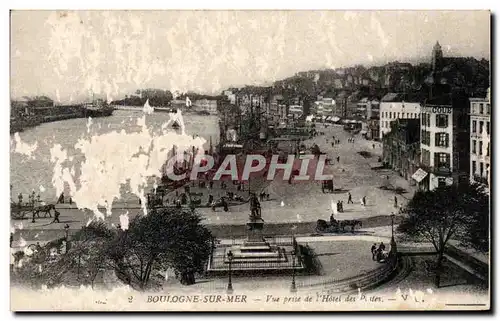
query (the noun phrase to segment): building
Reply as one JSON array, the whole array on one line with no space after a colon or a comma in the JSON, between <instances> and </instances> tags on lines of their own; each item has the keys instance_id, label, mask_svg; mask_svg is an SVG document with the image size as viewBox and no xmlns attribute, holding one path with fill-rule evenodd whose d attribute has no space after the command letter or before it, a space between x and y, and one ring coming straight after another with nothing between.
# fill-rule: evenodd
<instances>
[{"instance_id":1,"label":"building","mask_svg":"<svg viewBox=\"0 0 500 321\"><path fill-rule=\"evenodd\" d=\"M367 105L366 114L366 118L368 119L372 119L374 118L379 119L380 117L380 102L376 99L372 99Z\"/></svg>"},{"instance_id":2,"label":"building","mask_svg":"<svg viewBox=\"0 0 500 321\"><path fill-rule=\"evenodd\" d=\"M418 119L420 116L420 111L421 107L419 95L399 93L388 93L381 99L379 113L380 123L379 137L382 141L383 136L391 131L391 122L397 119Z\"/></svg>"},{"instance_id":3,"label":"building","mask_svg":"<svg viewBox=\"0 0 500 321\"><path fill-rule=\"evenodd\" d=\"M315 114L321 116L332 116L334 112L336 104L335 100L332 98L323 97L319 100L314 103L315 109Z\"/></svg>"},{"instance_id":4,"label":"building","mask_svg":"<svg viewBox=\"0 0 500 321\"><path fill-rule=\"evenodd\" d=\"M226 90L225 92L224 90L224 95L226 96L230 103L231 104L236 104L236 94L232 93L234 92L230 90Z\"/></svg>"},{"instance_id":5,"label":"building","mask_svg":"<svg viewBox=\"0 0 500 321\"><path fill-rule=\"evenodd\" d=\"M376 99L369 99L368 97L364 97L359 101L357 103L356 113L354 113L354 115L358 115L365 119L369 120L370 119L375 118L379 119L380 104L378 100Z\"/></svg>"},{"instance_id":6,"label":"building","mask_svg":"<svg viewBox=\"0 0 500 321\"><path fill-rule=\"evenodd\" d=\"M449 93L431 99L422 106L420 119L421 123L420 145L421 151L421 171L422 175L415 179L419 183L422 190L432 190L440 186L453 184L465 180L469 180L469 124L468 115L469 105L467 97L462 94L453 94Z\"/></svg>"},{"instance_id":7,"label":"building","mask_svg":"<svg viewBox=\"0 0 500 321\"><path fill-rule=\"evenodd\" d=\"M411 178L414 173L419 169L420 159L420 119L397 119L391 123L391 130L388 134L384 135L383 142L383 160L384 164L388 165L406 179Z\"/></svg>"},{"instance_id":8,"label":"building","mask_svg":"<svg viewBox=\"0 0 500 321\"><path fill-rule=\"evenodd\" d=\"M374 117L367 120L367 131L366 138L368 139L372 139L378 141L380 140L380 127L379 123L380 121L378 117Z\"/></svg>"},{"instance_id":9,"label":"building","mask_svg":"<svg viewBox=\"0 0 500 321\"><path fill-rule=\"evenodd\" d=\"M490 147L491 115L490 98L488 93L487 98L469 98L470 104L470 180L473 182L479 182L485 184L489 189L490 183Z\"/></svg>"},{"instance_id":10,"label":"building","mask_svg":"<svg viewBox=\"0 0 500 321\"><path fill-rule=\"evenodd\" d=\"M210 113L211 114L217 114L217 100L199 99L201 100L196 100L193 104L193 105L202 110Z\"/></svg>"}]
</instances>

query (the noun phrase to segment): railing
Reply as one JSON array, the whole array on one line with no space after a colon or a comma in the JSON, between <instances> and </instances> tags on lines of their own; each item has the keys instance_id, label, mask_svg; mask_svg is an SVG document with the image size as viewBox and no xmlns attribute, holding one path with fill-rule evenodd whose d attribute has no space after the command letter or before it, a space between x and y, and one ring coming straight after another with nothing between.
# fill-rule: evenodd
<instances>
[{"instance_id":1,"label":"railing","mask_svg":"<svg viewBox=\"0 0 500 321\"><path fill-rule=\"evenodd\" d=\"M392 260L381 268L364 273L363 274L341 279L342 278L333 278L325 279L321 281L314 281L310 282L299 280L297 282L297 287L314 287L330 285L334 285L337 290L343 291L354 290L358 288L362 288L382 281L391 275L397 268L397 261Z\"/></svg>"},{"instance_id":2,"label":"railing","mask_svg":"<svg viewBox=\"0 0 500 321\"><path fill-rule=\"evenodd\" d=\"M273 245L294 245L294 237L289 235L275 235L271 236L263 236L266 242L267 242ZM247 237L245 236L238 236L236 237L232 237L231 242L232 245L240 245L244 243L247 239Z\"/></svg>"}]
</instances>

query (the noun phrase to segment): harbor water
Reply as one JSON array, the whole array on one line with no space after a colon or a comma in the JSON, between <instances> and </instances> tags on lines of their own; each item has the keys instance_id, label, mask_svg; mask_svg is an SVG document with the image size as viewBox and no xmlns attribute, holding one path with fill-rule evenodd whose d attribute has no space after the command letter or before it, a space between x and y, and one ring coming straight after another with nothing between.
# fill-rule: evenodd
<instances>
[{"instance_id":1,"label":"harbor water","mask_svg":"<svg viewBox=\"0 0 500 321\"><path fill-rule=\"evenodd\" d=\"M90 129L88 119L72 119L42 124L19 133L20 139L23 143L32 145L36 143L37 147L30 157L15 151L16 145L14 134L11 134L10 155L10 169L11 199L17 203L19 193L23 193L23 202L28 202L28 195L34 190L36 194L40 193L40 198L47 203L55 203L58 196L52 182L54 171L54 164L51 160L51 154L50 150L55 144L59 144L63 149L67 149L69 155L76 155L74 161L83 161L84 157L74 148L79 139L90 139L90 136L103 134L114 131L119 132L123 130L128 133L141 130L137 123L137 119L143 117L144 113L140 110L135 111L123 110L115 110L112 116L92 119ZM207 140L203 148L208 149L210 137L214 144L219 136L218 116L203 116L192 114L183 114L186 134L199 136ZM146 116L146 125L150 131L159 135L163 124L171 118L168 113L157 112ZM119 201L136 199L134 195L127 195L123 193L125 198ZM65 196L69 191L69 186L65 186ZM76 171L74 180L78 180L78 172Z\"/></svg>"}]
</instances>

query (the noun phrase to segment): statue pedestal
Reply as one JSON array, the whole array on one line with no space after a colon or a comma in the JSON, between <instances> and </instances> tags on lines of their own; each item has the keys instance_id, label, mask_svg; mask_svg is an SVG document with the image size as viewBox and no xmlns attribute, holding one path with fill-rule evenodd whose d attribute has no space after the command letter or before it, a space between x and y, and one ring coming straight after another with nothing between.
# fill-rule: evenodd
<instances>
[{"instance_id":1,"label":"statue pedestal","mask_svg":"<svg viewBox=\"0 0 500 321\"><path fill-rule=\"evenodd\" d=\"M264 221L260 218L256 218L258 219L252 219L248 222L246 223L247 227L247 240L244 244L257 243L266 243L264 238L262 234L262 232L264 225Z\"/></svg>"}]
</instances>

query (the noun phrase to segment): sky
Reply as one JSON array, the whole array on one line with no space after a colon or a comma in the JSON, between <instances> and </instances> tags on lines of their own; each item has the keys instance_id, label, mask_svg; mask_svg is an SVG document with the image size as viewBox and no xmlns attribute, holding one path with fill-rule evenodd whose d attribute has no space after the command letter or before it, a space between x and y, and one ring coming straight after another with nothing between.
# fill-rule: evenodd
<instances>
[{"instance_id":1,"label":"sky","mask_svg":"<svg viewBox=\"0 0 500 321\"><path fill-rule=\"evenodd\" d=\"M490 11L202 11L195 11L11 11L11 97L15 99L23 96L46 95L58 102L65 103L91 99L92 94L105 97L109 100L120 99L140 88L156 88L180 92L195 91L202 93L218 93L231 86L268 84L299 72L313 69L334 68L358 64L371 65L383 64L390 61L430 61L432 47L439 40L445 56L470 56L490 59Z\"/></svg>"}]
</instances>

